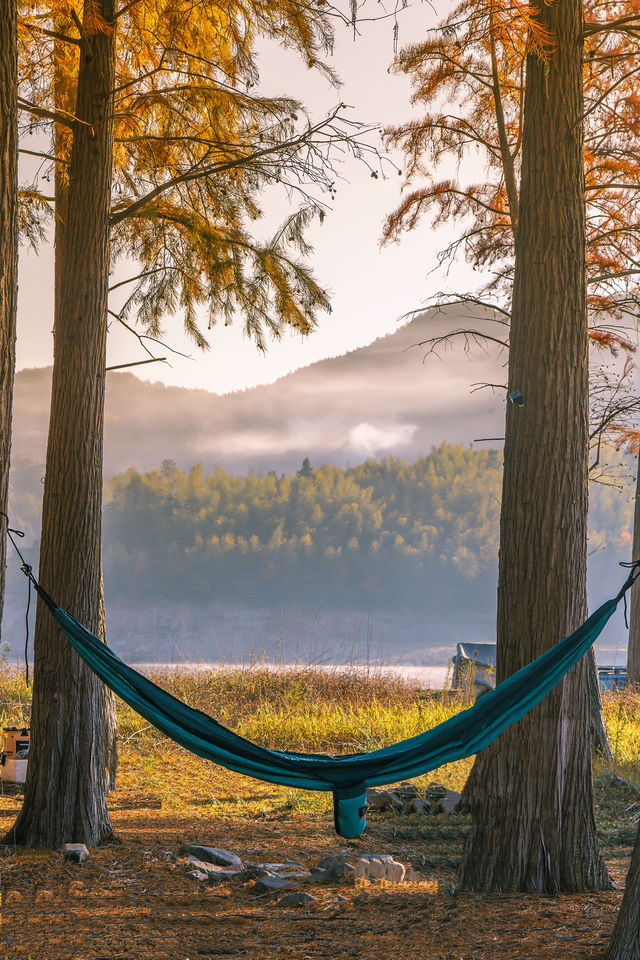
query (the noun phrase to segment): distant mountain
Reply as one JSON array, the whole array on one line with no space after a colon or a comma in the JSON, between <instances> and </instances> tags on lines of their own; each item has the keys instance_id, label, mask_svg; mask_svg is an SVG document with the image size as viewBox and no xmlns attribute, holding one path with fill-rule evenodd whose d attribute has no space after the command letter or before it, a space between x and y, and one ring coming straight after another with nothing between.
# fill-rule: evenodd
<instances>
[{"instance_id":1,"label":"distant mountain","mask_svg":"<svg viewBox=\"0 0 640 960\"><path fill-rule=\"evenodd\" d=\"M313 464L359 462L368 456L392 454L412 459L445 441L466 443L478 438L503 436L503 392L487 389L471 394L471 382L500 382L504 377L500 355L475 347L472 356L465 354L463 338L456 338L456 345L424 358L426 348L416 346L419 342L460 327L479 327L479 322L463 314L427 312L390 334L354 351L306 366L271 384L224 395L142 381L130 373L111 372L108 377L105 444L105 473L109 475L134 465L141 470L158 466L163 459L171 459L184 468L201 461L207 470L218 464L237 473L249 468L291 471L307 456ZM44 461L51 376L51 368L22 370L16 377L13 457Z\"/></svg>"}]
</instances>

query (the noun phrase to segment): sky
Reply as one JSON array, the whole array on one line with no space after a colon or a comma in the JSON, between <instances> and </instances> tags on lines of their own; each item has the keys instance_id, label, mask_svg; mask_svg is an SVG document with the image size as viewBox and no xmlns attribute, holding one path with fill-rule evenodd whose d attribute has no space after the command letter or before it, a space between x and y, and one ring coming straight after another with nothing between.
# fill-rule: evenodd
<instances>
[{"instance_id":1,"label":"sky","mask_svg":"<svg viewBox=\"0 0 640 960\"><path fill-rule=\"evenodd\" d=\"M200 353L181 336L179 318L167 318L166 342L191 356L187 359L158 350L158 355L169 355L171 365L156 363L134 369L137 376L169 385L196 387L222 393L272 381L301 366L354 349L396 329L406 313L421 307L429 296L442 289L477 288L481 279L462 263L447 276L437 269L437 252L445 246L452 228L432 232L426 222L395 245L379 248L383 219L400 202L402 178L390 167L387 178L372 179L367 169L356 161L348 161L342 169L336 197L322 225L316 224L308 234L315 249L309 261L319 281L331 292L332 314L321 314L317 330L307 338L292 334L272 343L263 355L241 333L240 324L211 330L211 351ZM316 71L309 71L296 57L276 46L263 46L260 61L262 90L268 94L286 94L302 100L316 119L340 102L350 105L349 116L370 124L393 124L411 117L410 86L406 78L391 75L388 70L393 58L393 18L370 22L362 20L356 40L350 27L338 24L334 54L329 62L344 83L338 92ZM37 255L25 248L21 251L17 356L18 370L52 363L52 301L53 279L52 249L45 245ZM437 22L431 5L418 2L398 12L399 45L419 39ZM128 363L145 358L135 340L116 325L109 333L108 365ZM378 17L382 5L370 2L361 11L362 16ZM130 264L117 267L114 282L131 275ZM277 213L284 216L287 211L282 205Z\"/></svg>"}]
</instances>

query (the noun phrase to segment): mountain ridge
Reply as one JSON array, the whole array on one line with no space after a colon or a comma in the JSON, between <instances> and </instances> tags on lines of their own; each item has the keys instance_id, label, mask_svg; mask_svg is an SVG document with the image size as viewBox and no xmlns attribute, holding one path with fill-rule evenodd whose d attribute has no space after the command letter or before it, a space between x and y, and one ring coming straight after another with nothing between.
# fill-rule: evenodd
<instances>
[{"instance_id":1,"label":"mountain ridge","mask_svg":"<svg viewBox=\"0 0 640 960\"><path fill-rule=\"evenodd\" d=\"M219 395L199 388L169 386L157 381L140 380L131 372L112 372L108 378L105 418L105 475L135 467L148 470L171 458L184 468L201 461L206 470L218 465L237 473L249 468L292 470L307 456L315 463L330 461L343 464L372 456L392 454L411 458L426 452L444 440L468 444L478 436L496 436L502 433L503 399L490 392L470 395L471 381L495 382L501 365L497 351L476 351L470 361L461 344L450 349L443 361L431 356L423 362L424 350L412 349L417 342L469 322L470 318L452 311L422 314L399 329L351 351L311 363L266 384ZM16 376L13 457L44 461L51 374L51 367L22 369Z\"/></svg>"}]
</instances>

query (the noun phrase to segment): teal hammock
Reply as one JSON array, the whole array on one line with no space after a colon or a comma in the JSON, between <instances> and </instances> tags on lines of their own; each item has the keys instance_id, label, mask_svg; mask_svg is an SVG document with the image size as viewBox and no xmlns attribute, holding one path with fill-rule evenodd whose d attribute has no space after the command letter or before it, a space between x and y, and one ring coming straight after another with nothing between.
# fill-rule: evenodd
<instances>
[{"instance_id":1,"label":"teal hammock","mask_svg":"<svg viewBox=\"0 0 640 960\"><path fill-rule=\"evenodd\" d=\"M35 580L27 564L22 567L76 652L107 686L150 723L194 754L250 777L306 790L333 791L335 831L345 839L360 836L366 824L366 787L387 784L419 775L479 752L539 703L594 643L638 574L638 563L630 564L632 571L617 597L605 602L577 630L477 700L474 705L428 731L392 745L366 753L337 756L280 751L261 747L234 733L203 712L187 706L126 664L109 648L50 598Z\"/></svg>"}]
</instances>

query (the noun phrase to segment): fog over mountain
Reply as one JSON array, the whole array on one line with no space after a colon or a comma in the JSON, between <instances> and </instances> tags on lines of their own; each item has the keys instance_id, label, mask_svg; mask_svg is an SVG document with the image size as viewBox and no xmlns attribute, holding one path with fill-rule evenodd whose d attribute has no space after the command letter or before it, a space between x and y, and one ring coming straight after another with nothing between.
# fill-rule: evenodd
<instances>
[{"instance_id":1,"label":"fog over mountain","mask_svg":"<svg viewBox=\"0 0 640 960\"><path fill-rule=\"evenodd\" d=\"M412 459L444 441L469 443L478 438L503 436L504 391L487 389L472 393L472 382L502 383L505 378L499 347L486 351L476 344L467 356L463 337L456 337L452 347L441 347L436 355L425 356L427 348L415 344L454 329L472 327L496 334L495 324L475 319L471 312L424 312L394 333L354 351L304 367L271 384L223 395L142 381L130 373L108 373L105 439L105 475L133 466L149 470L168 457L184 468L201 461L206 470L218 466L240 473L251 467L287 471L298 466L306 455L314 464L359 462L368 456L391 454ZM51 368L23 370L16 377L13 458L45 459Z\"/></svg>"}]
</instances>

